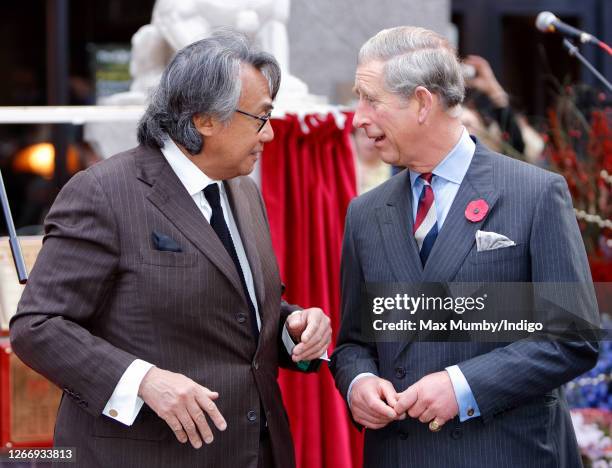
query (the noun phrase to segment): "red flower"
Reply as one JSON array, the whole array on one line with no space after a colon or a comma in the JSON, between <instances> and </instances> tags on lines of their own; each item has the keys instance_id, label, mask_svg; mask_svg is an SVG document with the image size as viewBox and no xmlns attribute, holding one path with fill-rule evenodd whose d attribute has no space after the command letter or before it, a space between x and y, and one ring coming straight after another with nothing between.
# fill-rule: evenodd
<instances>
[{"instance_id":1,"label":"red flower","mask_svg":"<svg viewBox=\"0 0 612 468\"><path fill-rule=\"evenodd\" d=\"M568 132L571 137L575 138L579 138L582 136L582 132L580 130L576 129L570 129L569 132Z\"/></svg>"},{"instance_id":2,"label":"red flower","mask_svg":"<svg viewBox=\"0 0 612 468\"><path fill-rule=\"evenodd\" d=\"M483 199L478 199L470 202L467 206L465 211L465 215L468 220L472 222L478 222L484 219L488 212L489 208L487 202Z\"/></svg>"}]
</instances>

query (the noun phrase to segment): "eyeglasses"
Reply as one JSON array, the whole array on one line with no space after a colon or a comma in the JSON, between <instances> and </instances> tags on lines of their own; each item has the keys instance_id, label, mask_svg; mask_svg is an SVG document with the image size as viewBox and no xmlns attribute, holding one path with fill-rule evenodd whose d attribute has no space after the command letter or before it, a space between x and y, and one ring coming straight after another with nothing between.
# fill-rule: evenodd
<instances>
[{"instance_id":1,"label":"eyeglasses","mask_svg":"<svg viewBox=\"0 0 612 468\"><path fill-rule=\"evenodd\" d=\"M258 120L262 123L260 125L258 128L257 133L259 133L263 128L264 127L271 117L271 112L269 112L263 116L258 116L238 109L237 108L235 112L236 112Z\"/></svg>"}]
</instances>

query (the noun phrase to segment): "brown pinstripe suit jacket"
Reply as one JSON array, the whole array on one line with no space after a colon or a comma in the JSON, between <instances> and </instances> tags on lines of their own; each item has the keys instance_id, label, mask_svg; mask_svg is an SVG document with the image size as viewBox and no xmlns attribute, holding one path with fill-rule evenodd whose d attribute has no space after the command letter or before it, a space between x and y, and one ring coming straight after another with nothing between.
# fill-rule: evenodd
<instances>
[{"instance_id":1,"label":"brown pinstripe suit jacket","mask_svg":"<svg viewBox=\"0 0 612 468\"><path fill-rule=\"evenodd\" d=\"M115 156L75 175L59 194L45 222L45 241L11 325L12 346L22 360L65 390L56 424L55 445L77 447L77 466L165 467L170 466L228 467L256 467L259 443L260 399L267 418L277 467L294 467L294 453L287 419L276 380L279 365L292 366L278 334L288 313L298 308L281 302L281 284L262 199L256 185L246 176L227 181L228 194L253 274L263 327L258 344L252 336L248 308L238 274L229 255L158 149L139 147ZM138 357L165 369L181 373L219 393L218 407L229 423L226 432L216 434L214 443L197 450L179 443L166 423L145 404L131 428L100 414L127 366ZM151 237L154 230L171 237L181 246L182 252L155 251Z\"/></svg>"}]
</instances>

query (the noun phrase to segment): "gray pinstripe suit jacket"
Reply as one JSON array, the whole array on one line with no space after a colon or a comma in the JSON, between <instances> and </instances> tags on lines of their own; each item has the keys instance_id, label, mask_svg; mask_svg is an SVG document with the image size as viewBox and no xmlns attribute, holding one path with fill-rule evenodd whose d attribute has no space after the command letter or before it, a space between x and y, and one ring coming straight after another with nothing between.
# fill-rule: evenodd
<instances>
[{"instance_id":1,"label":"gray pinstripe suit jacket","mask_svg":"<svg viewBox=\"0 0 612 468\"><path fill-rule=\"evenodd\" d=\"M565 399L558 387L591 368L597 360L597 346L589 343L518 342L505 346L495 343L366 343L361 336L358 301L362 282L576 282L591 283L590 272L566 183L560 176L492 152L477 142L474 158L423 270L412 231L410 173L404 171L351 203L347 217L343 250L342 275L342 324L331 367L341 394L345 396L352 379L359 373L371 372L392 382L399 392L424 376L457 363L465 376L479 405L481 416L462 423L456 418L444 425L439 433L431 433L426 425L411 419L395 422L380 430L366 430L364 464L369 467L497 467L581 467L575 438ZM482 252L476 250L475 233L478 229L500 233L516 241L515 247ZM480 198L486 199L491 209L483 222L471 223L465 219L464 210L469 202Z\"/></svg>"},{"instance_id":2,"label":"gray pinstripe suit jacket","mask_svg":"<svg viewBox=\"0 0 612 468\"><path fill-rule=\"evenodd\" d=\"M65 390L56 423L55 445L77 447L77 467L160 467L179 466L220 467L256 467L259 443L260 400L266 412L277 467L294 466L293 446L277 380L278 365L293 366L279 338L279 330L289 313L298 308L281 302L281 284L262 199L253 181L247 177L227 181L228 193L253 274L263 327L258 344L252 335L247 304L236 268L224 247L158 149L138 147L96 165L72 178L59 194L47 218L45 241L11 325L12 346L22 360ZM221 394L217 405L229 424L225 432L217 433L213 443L198 450L178 442L165 422L145 404L132 427L125 426L101 414L124 370L138 357L165 369L180 373ZM182 252L155 251L151 238L154 230L171 237L181 246Z\"/></svg>"}]
</instances>

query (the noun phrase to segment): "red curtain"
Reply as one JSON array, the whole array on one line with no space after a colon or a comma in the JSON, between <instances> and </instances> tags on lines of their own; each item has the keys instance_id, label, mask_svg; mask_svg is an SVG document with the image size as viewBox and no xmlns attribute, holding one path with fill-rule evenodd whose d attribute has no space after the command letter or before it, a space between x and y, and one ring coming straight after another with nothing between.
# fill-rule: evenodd
<instances>
[{"instance_id":1,"label":"red curtain","mask_svg":"<svg viewBox=\"0 0 612 468\"><path fill-rule=\"evenodd\" d=\"M341 248L345 216L349 201L356 195L355 169L349 139L352 115L346 114L346 123L339 128L333 116L329 113L326 117L306 116L302 122L294 115L272 121L276 139L266 145L262 159L261 178L262 190L270 221L273 244L278 258L282 278L287 287L285 297L288 302L307 307L319 306L330 316L333 329L332 345L336 340L340 322L340 296L339 285ZM360 467L362 463L362 437L349 422L345 403L335 388L328 366L324 363L318 373L306 375L282 370L279 380L288 414L296 450L297 466L303 468L343 468Z\"/></svg>"}]
</instances>

